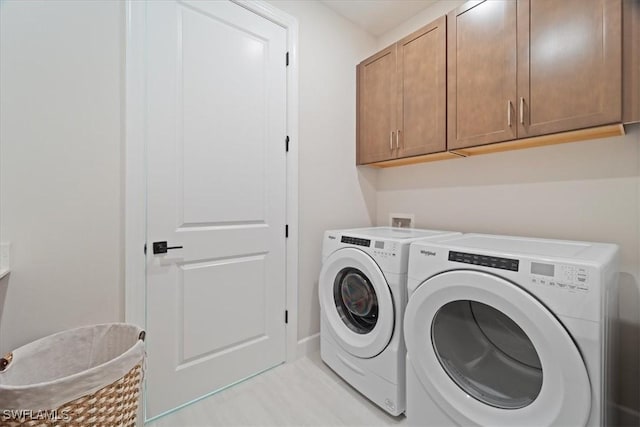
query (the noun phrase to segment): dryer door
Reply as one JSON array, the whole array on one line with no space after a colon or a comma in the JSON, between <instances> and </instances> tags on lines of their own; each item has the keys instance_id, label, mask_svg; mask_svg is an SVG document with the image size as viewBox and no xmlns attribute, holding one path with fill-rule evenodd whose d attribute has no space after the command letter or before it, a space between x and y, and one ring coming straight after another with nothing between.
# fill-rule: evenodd
<instances>
[{"instance_id":1,"label":"dryer door","mask_svg":"<svg viewBox=\"0 0 640 427\"><path fill-rule=\"evenodd\" d=\"M383 351L392 337L394 326L394 309L391 291L381 270L372 258L362 251L351 248L344 248L333 253L324 261L319 280L319 296L322 313L325 318L329 331L345 350L358 357L367 358L373 357Z\"/></svg>"},{"instance_id":2,"label":"dryer door","mask_svg":"<svg viewBox=\"0 0 640 427\"><path fill-rule=\"evenodd\" d=\"M460 425L523 426L584 425L589 417L591 400L590 384L584 361L571 337L555 316L532 295L510 282L494 275L477 271L459 270L439 274L423 282L409 299L404 318L405 338L409 358L417 373L420 383L436 403Z\"/></svg>"}]
</instances>

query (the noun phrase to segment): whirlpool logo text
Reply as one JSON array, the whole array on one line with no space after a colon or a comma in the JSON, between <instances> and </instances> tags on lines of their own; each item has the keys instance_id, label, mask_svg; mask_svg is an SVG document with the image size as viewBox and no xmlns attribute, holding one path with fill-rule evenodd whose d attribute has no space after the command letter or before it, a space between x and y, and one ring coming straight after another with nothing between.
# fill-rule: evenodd
<instances>
[{"instance_id":1,"label":"whirlpool logo text","mask_svg":"<svg viewBox=\"0 0 640 427\"><path fill-rule=\"evenodd\" d=\"M426 250L420 250L420 253L427 256L436 256L436 252L434 252Z\"/></svg>"}]
</instances>

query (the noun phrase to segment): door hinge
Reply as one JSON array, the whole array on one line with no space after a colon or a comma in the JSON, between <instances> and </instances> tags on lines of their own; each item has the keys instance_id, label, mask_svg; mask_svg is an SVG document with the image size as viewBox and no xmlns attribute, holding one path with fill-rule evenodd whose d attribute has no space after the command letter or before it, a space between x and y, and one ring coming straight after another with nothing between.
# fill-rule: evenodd
<instances>
[{"instance_id":1,"label":"door hinge","mask_svg":"<svg viewBox=\"0 0 640 427\"><path fill-rule=\"evenodd\" d=\"M144 253L146 256L147 252L147 245L145 242L144 247Z\"/></svg>"},{"instance_id":2,"label":"door hinge","mask_svg":"<svg viewBox=\"0 0 640 427\"><path fill-rule=\"evenodd\" d=\"M288 324L288 310L285 310L285 324Z\"/></svg>"},{"instance_id":3,"label":"door hinge","mask_svg":"<svg viewBox=\"0 0 640 427\"><path fill-rule=\"evenodd\" d=\"M289 52L286 52L286 66L289 66Z\"/></svg>"},{"instance_id":4,"label":"door hinge","mask_svg":"<svg viewBox=\"0 0 640 427\"><path fill-rule=\"evenodd\" d=\"M286 224L285 227L285 238L288 238L289 232L288 228L288 224Z\"/></svg>"},{"instance_id":5,"label":"door hinge","mask_svg":"<svg viewBox=\"0 0 640 427\"><path fill-rule=\"evenodd\" d=\"M290 151L289 150L289 145L290 139L288 135L287 135L285 139L286 147L286 152Z\"/></svg>"}]
</instances>

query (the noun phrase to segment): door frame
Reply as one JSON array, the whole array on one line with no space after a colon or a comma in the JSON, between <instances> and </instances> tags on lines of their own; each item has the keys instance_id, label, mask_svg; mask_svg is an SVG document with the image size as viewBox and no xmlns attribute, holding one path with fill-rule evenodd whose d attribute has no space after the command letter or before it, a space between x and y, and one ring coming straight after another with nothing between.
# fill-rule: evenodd
<instances>
[{"instance_id":1,"label":"door frame","mask_svg":"<svg viewBox=\"0 0 640 427\"><path fill-rule=\"evenodd\" d=\"M145 252L146 236L146 198L145 89L145 65L146 2L126 0L124 8L125 29L123 78L124 108L121 118L124 122L123 133L124 147L123 151L124 169L123 185L124 191L124 234L121 238L124 245L124 317L127 322L146 328L146 256ZM298 320L298 110L298 22L296 18L276 8L264 1L230 0L242 7L286 29L286 42L290 65L286 68L287 108L286 129L291 141L286 159L286 221L289 233L286 243L286 295L285 308L288 312L288 322L285 326L286 332L286 362L296 360ZM282 143L283 151L286 145L284 139Z\"/></svg>"}]
</instances>

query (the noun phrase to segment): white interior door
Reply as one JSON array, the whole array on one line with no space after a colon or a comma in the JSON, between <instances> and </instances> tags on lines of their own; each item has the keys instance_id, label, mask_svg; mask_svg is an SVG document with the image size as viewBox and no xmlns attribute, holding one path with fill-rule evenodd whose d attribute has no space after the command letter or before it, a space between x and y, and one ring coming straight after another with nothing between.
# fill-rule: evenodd
<instances>
[{"instance_id":1,"label":"white interior door","mask_svg":"<svg viewBox=\"0 0 640 427\"><path fill-rule=\"evenodd\" d=\"M285 261L286 155L284 145L286 126L286 30L234 3L224 1L194 2L172 0L147 2L146 66L147 214L147 309L148 353L146 418L152 418L282 362L285 358ZM180 247L163 254L154 254L153 241Z\"/></svg>"}]
</instances>

